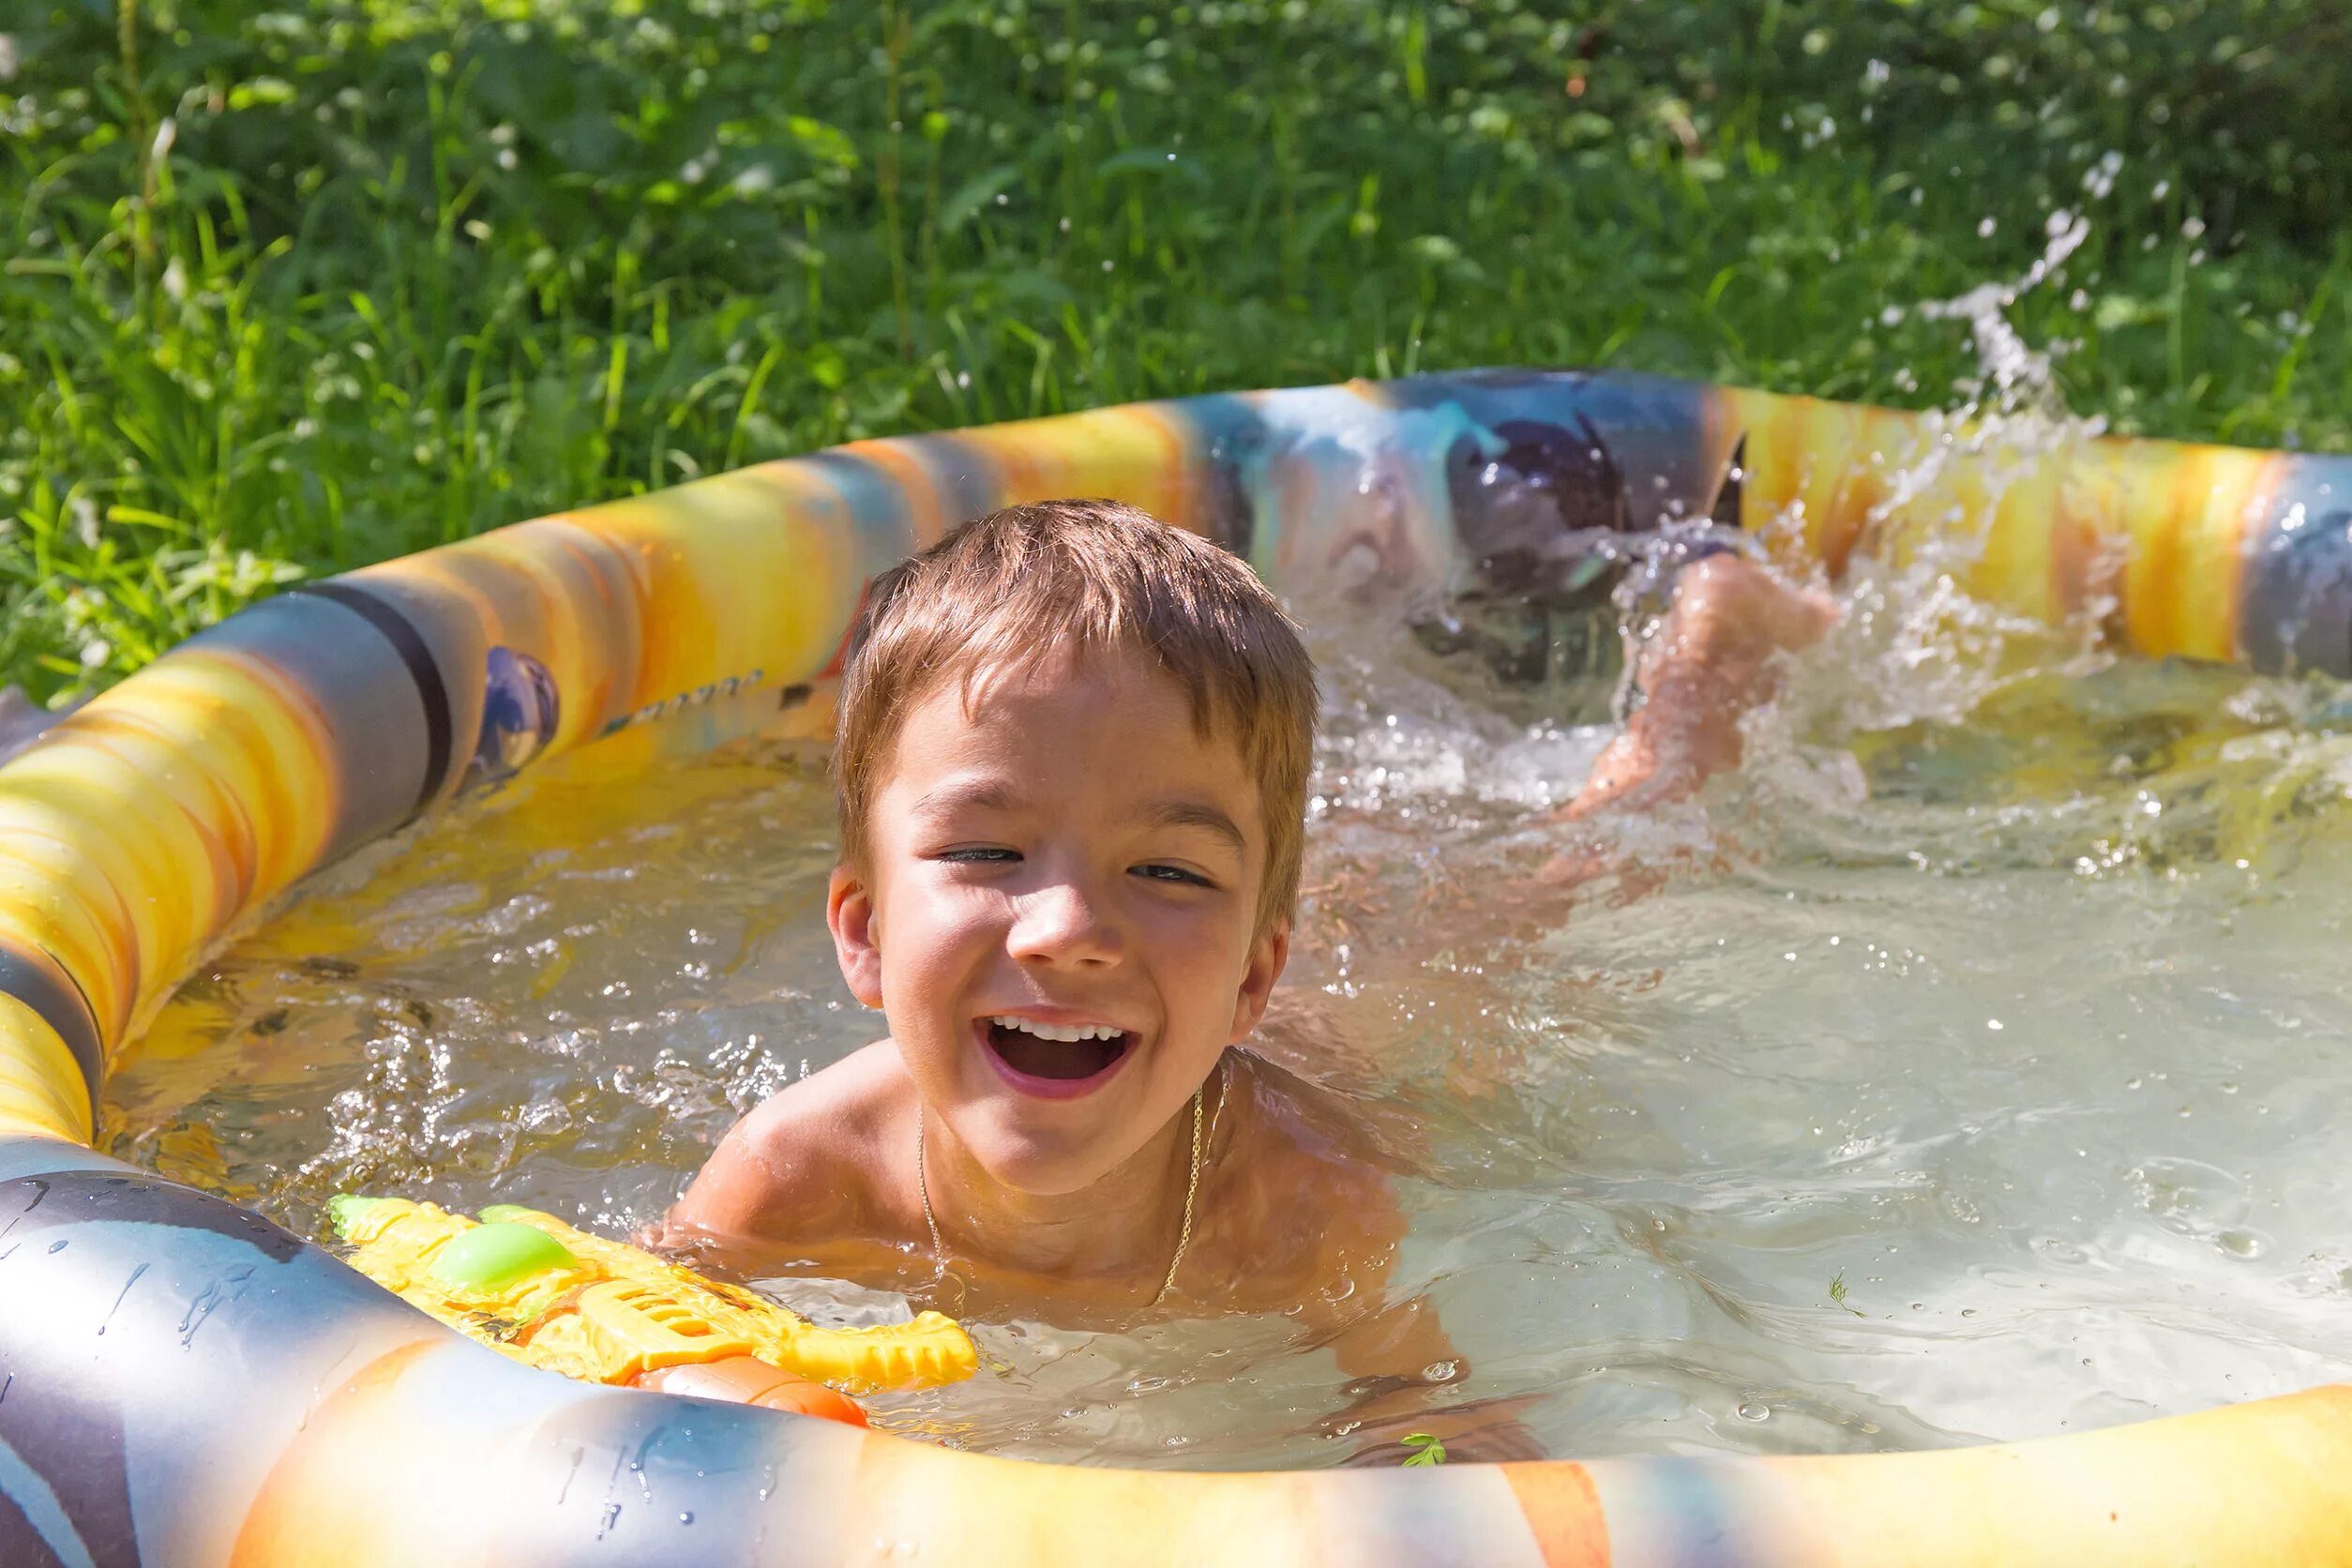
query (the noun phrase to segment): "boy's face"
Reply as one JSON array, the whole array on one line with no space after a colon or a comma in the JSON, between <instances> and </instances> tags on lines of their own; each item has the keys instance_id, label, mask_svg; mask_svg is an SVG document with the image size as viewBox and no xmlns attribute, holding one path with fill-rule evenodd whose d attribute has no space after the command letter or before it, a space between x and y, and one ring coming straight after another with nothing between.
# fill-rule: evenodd
<instances>
[{"instance_id":1,"label":"boy's face","mask_svg":"<svg viewBox=\"0 0 2352 1568\"><path fill-rule=\"evenodd\" d=\"M837 870L828 911L844 975L862 1003L882 1008L921 1095L992 1178L1041 1196L1080 1190L1130 1158L1184 1107L1226 1048L1254 1028L1287 954L1288 925L1255 930L1268 846L1257 784L1234 744L1197 733L1184 689L1142 656L1122 652L1076 664L1057 658L978 686L967 713L958 681L945 681L909 712L869 816L867 871Z\"/></svg>"}]
</instances>

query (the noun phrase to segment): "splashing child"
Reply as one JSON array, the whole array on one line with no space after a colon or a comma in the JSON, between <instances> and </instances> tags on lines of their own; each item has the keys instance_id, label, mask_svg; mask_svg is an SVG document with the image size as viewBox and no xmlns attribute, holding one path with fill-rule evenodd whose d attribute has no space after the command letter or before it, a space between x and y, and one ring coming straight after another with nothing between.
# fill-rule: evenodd
<instances>
[{"instance_id":1,"label":"splashing child","mask_svg":"<svg viewBox=\"0 0 2352 1568\"><path fill-rule=\"evenodd\" d=\"M953 1280L961 1289L941 1304L972 1316L1031 1314L1073 1327L1123 1325L1145 1314L1290 1313L1364 1382L1360 1418L1415 1408L1414 1389L1458 1374L1458 1359L1425 1302L1386 1302L1385 1274L1405 1228L1387 1168L1344 1098L1243 1047L1265 1014L1288 956L1317 713L1315 671L1293 624L1245 565L1214 545L1115 502L1065 502L1010 508L972 523L876 580L845 660L834 764L843 844L826 904L841 972L858 1002L885 1014L890 1036L775 1095L731 1129L666 1220L660 1238L752 1271L796 1264L921 1292ZM1765 682L1757 616L1701 613L1754 588L1758 569L1728 557L1688 574L1662 646L1690 656L1654 672L1652 700L1604 761L1578 807L1686 789L1737 753L1736 712Z\"/></svg>"}]
</instances>

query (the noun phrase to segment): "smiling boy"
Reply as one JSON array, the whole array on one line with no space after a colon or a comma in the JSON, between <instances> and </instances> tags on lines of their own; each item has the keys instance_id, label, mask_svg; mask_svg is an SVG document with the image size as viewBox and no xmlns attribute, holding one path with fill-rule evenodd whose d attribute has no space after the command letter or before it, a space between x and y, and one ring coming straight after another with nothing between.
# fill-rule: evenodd
<instances>
[{"instance_id":1,"label":"smiling boy","mask_svg":"<svg viewBox=\"0 0 2352 1568\"><path fill-rule=\"evenodd\" d=\"M1366 1383L1359 1416L1454 1374L1451 1346L1421 1302L1387 1303L1385 1278L1405 1227L1388 1178L1349 1103L1244 1048L1284 969L1299 878L1317 704L1314 671L1294 626L1245 565L1211 544L1113 502L1066 502L1011 508L977 520L877 580L845 660L834 766L844 846L826 905L841 972L858 1001L886 1015L890 1036L772 1097L732 1129L666 1220L663 1242L709 1248L742 1268L794 1263L914 1289L955 1281L942 1304L972 1316L1032 1313L1069 1326L1124 1325L1142 1314L1289 1312ZM1644 710L1587 788L1596 800L1685 788L1737 753L1736 731L1675 718L1684 700L1732 714L1760 687L1764 664L1728 633L1691 641L1700 607L1762 575L1733 560L1676 608L1656 685L1681 697Z\"/></svg>"},{"instance_id":2,"label":"smiling boy","mask_svg":"<svg viewBox=\"0 0 2352 1568\"><path fill-rule=\"evenodd\" d=\"M844 850L826 907L843 974L859 1002L885 1013L892 1036L770 1099L730 1134L670 1217L671 1238L701 1237L731 1252L790 1253L924 1276L953 1270L968 1310L1038 1307L1063 1320L1116 1320L1148 1305L1234 1308L1232 1284L1268 1258L1263 1218L1232 1189L1271 1162L1369 1198L1386 1184L1319 1144L1296 1081L1229 1050L1256 1026L1287 957L1317 704L1313 668L1289 620L1244 565L1212 545L1113 503L1055 503L983 518L876 581L845 663L835 765Z\"/></svg>"}]
</instances>

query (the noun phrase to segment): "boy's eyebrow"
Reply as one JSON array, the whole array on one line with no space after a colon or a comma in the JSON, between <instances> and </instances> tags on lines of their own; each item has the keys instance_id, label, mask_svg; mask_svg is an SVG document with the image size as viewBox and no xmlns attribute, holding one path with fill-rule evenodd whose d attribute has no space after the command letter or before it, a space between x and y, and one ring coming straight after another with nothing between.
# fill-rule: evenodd
<instances>
[{"instance_id":1,"label":"boy's eyebrow","mask_svg":"<svg viewBox=\"0 0 2352 1568\"><path fill-rule=\"evenodd\" d=\"M1227 813L1214 805L1202 801L1179 799L1153 803L1149 817L1155 826L1199 828L1227 840L1237 853L1246 853L1247 840L1242 831Z\"/></svg>"},{"instance_id":2,"label":"boy's eyebrow","mask_svg":"<svg viewBox=\"0 0 2352 1568\"><path fill-rule=\"evenodd\" d=\"M1003 811L1018 810L1023 800L1015 785L1007 779L981 777L952 780L927 792L914 803L912 810L917 813L951 812L960 808Z\"/></svg>"},{"instance_id":3,"label":"boy's eyebrow","mask_svg":"<svg viewBox=\"0 0 2352 1568\"><path fill-rule=\"evenodd\" d=\"M961 809L1012 812L1020 810L1027 802L1013 781L999 777L976 777L952 780L929 791L914 802L912 810L918 815L947 814ZM1155 827L1201 829L1228 842L1237 853L1247 853L1247 837L1226 811L1212 803L1197 799L1174 798L1153 802L1146 811L1146 819Z\"/></svg>"}]
</instances>

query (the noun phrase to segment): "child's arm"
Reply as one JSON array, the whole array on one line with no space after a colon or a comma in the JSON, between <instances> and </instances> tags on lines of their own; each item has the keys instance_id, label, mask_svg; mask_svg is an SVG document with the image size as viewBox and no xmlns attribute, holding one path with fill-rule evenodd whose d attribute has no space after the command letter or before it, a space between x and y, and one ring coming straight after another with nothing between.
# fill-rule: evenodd
<instances>
[{"instance_id":1,"label":"child's arm","mask_svg":"<svg viewBox=\"0 0 2352 1568\"><path fill-rule=\"evenodd\" d=\"M871 1189L877 1131L889 1121L890 1097L903 1080L895 1049L886 1043L862 1050L771 1097L748 1112L726 1134L683 1195L650 1233L649 1244L750 1256L790 1245L804 1245L870 1233L876 1219Z\"/></svg>"},{"instance_id":2,"label":"child's arm","mask_svg":"<svg viewBox=\"0 0 2352 1568\"><path fill-rule=\"evenodd\" d=\"M1409 1227L1389 1172L1359 1152L1359 1157L1323 1166L1319 1179L1286 1179L1297 1214L1321 1215L1304 1274L1289 1274L1292 1300L1305 1304L1305 1321L1317 1342L1329 1344L1348 1382L1349 1405L1319 1424L1325 1432L1347 1442L1350 1466L1399 1463L1412 1455L1403 1439L1425 1432L1446 1446L1448 1460L1491 1461L1542 1458L1542 1447L1515 1417L1526 1399L1449 1400L1444 1392L1461 1382L1471 1369L1446 1332L1427 1293L1398 1300L1388 1294L1388 1282Z\"/></svg>"},{"instance_id":3,"label":"child's arm","mask_svg":"<svg viewBox=\"0 0 2352 1568\"><path fill-rule=\"evenodd\" d=\"M1461 1381L1470 1369L1440 1324L1435 1308L1425 1295L1387 1307L1344 1331L1332 1344L1343 1370L1354 1375L1350 1406L1326 1423L1326 1429L1347 1434L1355 1447L1347 1464L1365 1467L1402 1463L1416 1451L1404 1439L1425 1433L1442 1444L1448 1462L1489 1462L1545 1458L1542 1445L1516 1416L1529 1401L1523 1398L1491 1398L1450 1404L1438 1403L1438 1391Z\"/></svg>"},{"instance_id":4,"label":"child's arm","mask_svg":"<svg viewBox=\"0 0 2352 1568\"><path fill-rule=\"evenodd\" d=\"M779 1199L799 1185L762 1154L753 1123L769 1108L763 1104L731 1128L654 1230L661 1244L724 1244L735 1241L764 1240L765 1222L777 1211Z\"/></svg>"}]
</instances>

